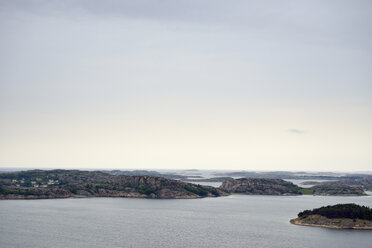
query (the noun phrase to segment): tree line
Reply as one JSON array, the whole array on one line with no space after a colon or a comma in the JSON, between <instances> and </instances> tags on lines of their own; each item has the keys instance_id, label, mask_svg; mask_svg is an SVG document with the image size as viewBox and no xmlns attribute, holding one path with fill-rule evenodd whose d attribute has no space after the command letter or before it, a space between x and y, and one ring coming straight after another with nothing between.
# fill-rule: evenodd
<instances>
[{"instance_id":1,"label":"tree line","mask_svg":"<svg viewBox=\"0 0 372 248\"><path fill-rule=\"evenodd\" d=\"M300 218L304 218L310 215L320 215L329 218L344 218L359 219L368 220L372 221L372 209L368 207L364 206L360 206L355 204L336 204L338 205L331 206L327 206L311 210L306 210L298 214L299 219Z\"/></svg>"}]
</instances>

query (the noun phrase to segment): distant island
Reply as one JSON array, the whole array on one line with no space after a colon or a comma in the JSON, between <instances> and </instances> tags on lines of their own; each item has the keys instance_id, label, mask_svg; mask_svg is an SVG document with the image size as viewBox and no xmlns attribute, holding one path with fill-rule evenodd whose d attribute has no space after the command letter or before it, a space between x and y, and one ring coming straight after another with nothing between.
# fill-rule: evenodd
<instances>
[{"instance_id":1,"label":"distant island","mask_svg":"<svg viewBox=\"0 0 372 248\"><path fill-rule=\"evenodd\" d=\"M306 210L298 214L298 218L290 220L290 223L297 225L310 226L330 228L343 229L351 229L368 230L372 230L372 209L368 207L364 206L360 206L355 204L338 204L336 205L323 207L311 210Z\"/></svg>"},{"instance_id":2,"label":"distant island","mask_svg":"<svg viewBox=\"0 0 372 248\"><path fill-rule=\"evenodd\" d=\"M256 195L297 195L313 193L307 189L302 188L290 182L280 179L274 179L252 178L242 178L229 180L224 181L222 185L218 188L229 193L238 193Z\"/></svg>"},{"instance_id":3,"label":"distant island","mask_svg":"<svg viewBox=\"0 0 372 248\"><path fill-rule=\"evenodd\" d=\"M166 178L153 176L136 176L114 175L98 171L60 170L32 170L0 174L0 199L47 199L58 198L81 197L121 197L144 198L179 199L210 197L215 197L228 195L228 193L210 186L204 186Z\"/></svg>"},{"instance_id":4,"label":"distant island","mask_svg":"<svg viewBox=\"0 0 372 248\"><path fill-rule=\"evenodd\" d=\"M357 184L352 186L347 184L336 182L324 182L309 188L308 189L313 191L314 196L315 195L332 196L361 196L366 195L366 194L362 186Z\"/></svg>"}]
</instances>

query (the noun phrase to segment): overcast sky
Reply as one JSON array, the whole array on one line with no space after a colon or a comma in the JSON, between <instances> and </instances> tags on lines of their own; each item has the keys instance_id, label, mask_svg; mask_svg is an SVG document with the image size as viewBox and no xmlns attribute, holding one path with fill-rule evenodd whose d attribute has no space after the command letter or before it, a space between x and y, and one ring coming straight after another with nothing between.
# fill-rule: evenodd
<instances>
[{"instance_id":1,"label":"overcast sky","mask_svg":"<svg viewBox=\"0 0 372 248\"><path fill-rule=\"evenodd\" d=\"M78 0L49 1L31 0L0 0L0 167L117 168L280 170L311 170L332 171L372 170L372 1L286 0L277 1L159 0L116 1Z\"/></svg>"}]
</instances>

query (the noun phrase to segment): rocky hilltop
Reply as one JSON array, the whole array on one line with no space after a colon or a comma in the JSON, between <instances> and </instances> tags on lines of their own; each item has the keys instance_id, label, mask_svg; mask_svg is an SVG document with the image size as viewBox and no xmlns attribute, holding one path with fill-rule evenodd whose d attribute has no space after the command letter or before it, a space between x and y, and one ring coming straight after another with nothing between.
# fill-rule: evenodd
<instances>
[{"instance_id":1,"label":"rocky hilltop","mask_svg":"<svg viewBox=\"0 0 372 248\"><path fill-rule=\"evenodd\" d=\"M372 209L368 207L356 205L357 204L338 204L336 205L323 207L311 210L306 210L298 214L298 218L290 220L290 223L297 225L310 226L330 228L343 229L353 229L368 230L372 230Z\"/></svg>"},{"instance_id":2,"label":"rocky hilltop","mask_svg":"<svg viewBox=\"0 0 372 248\"><path fill-rule=\"evenodd\" d=\"M290 182L279 179L274 179L252 178L239 178L241 179L236 179L224 181L223 184L218 188L224 191L231 193L239 193L255 195L298 195L302 194L304 189Z\"/></svg>"},{"instance_id":3,"label":"rocky hilltop","mask_svg":"<svg viewBox=\"0 0 372 248\"><path fill-rule=\"evenodd\" d=\"M112 175L97 171L61 170L33 170L27 171L0 174L0 199L38 199L80 197L122 197L145 198L180 199L190 198L213 197L228 195L225 191L208 186L203 186L165 178L152 176L134 176Z\"/></svg>"}]
</instances>

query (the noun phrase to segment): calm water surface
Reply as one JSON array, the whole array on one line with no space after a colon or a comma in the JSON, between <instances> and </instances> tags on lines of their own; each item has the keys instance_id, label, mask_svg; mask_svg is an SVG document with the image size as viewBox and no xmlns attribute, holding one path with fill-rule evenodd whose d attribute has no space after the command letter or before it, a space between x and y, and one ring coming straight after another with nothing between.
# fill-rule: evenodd
<instances>
[{"instance_id":1,"label":"calm water surface","mask_svg":"<svg viewBox=\"0 0 372 248\"><path fill-rule=\"evenodd\" d=\"M303 247L315 248L324 247L345 247L372 248L372 231L340 230L297 226L289 224L289 219L294 218L299 211L331 204L352 202L372 207L372 197L332 197L310 196L256 196L234 195L228 197L185 200L161 200L118 198L97 198L46 200L6 200L0 201L0 248L27 247L87 247L91 248L100 247L253 247L261 248L278 247L298 248Z\"/></svg>"}]
</instances>

